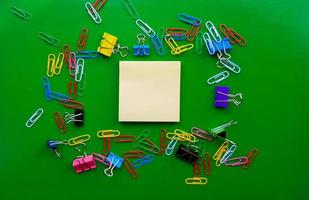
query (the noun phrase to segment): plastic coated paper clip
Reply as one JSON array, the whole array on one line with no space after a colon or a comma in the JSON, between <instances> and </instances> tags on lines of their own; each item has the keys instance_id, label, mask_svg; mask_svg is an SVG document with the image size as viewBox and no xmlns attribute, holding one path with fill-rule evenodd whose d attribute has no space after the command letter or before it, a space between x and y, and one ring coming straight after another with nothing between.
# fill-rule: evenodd
<instances>
[{"instance_id":1,"label":"plastic coated paper clip","mask_svg":"<svg viewBox=\"0 0 309 200\"><path fill-rule=\"evenodd\" d=\"M211 77L207 80L207 83L210 85L221 82L222 81L229 77L229 73L228 71L224 71L222 72L221 72Z\"/></svg>"},{"instance_id":2,"label":"plastic coated paper clip","mask_svg":"<svg viewBox=\"0 0 309 200\"><path fill-rule=\"evenodd\" d=\"M9 11L15 15L19 16L18 17L27 21L30 21L32 19L32 15L27 12L17 8L13 6L10 6Z\"/></svg>"},{"instance_id":3,"label":"plastic coated paper clip","mask_svg":"<svg viewBox=\"0 0 309 200\"><path fill-rule=\"evenodd\" d=\"M137 179L139 176L139 175L133 165L128 159L124 159L124 165L126 169L130 175L133 179Z\"/></svg>"},{"instance_id":4,"label":"plastic coated paper clip","mask_svg":"<svg viewBox=\"0 0 309 200\"><path fill-rule=\"evenodd\" d=\"M78 136L70 139L67 141L67 144L70 146L74 146L78 145L83 144L87 141L90 140L90 136L89 134L85 134L85 135Z\"/></svg>"},{"instance_id":5,"label":"plastic coated paper clip","mask_svg":"<svg viewBox=\"0 0 309 200\"><path fill-rule=\"evenodd\" d=\"M184 13L179 14L177 15L177 19L181 21L190 25L200 26L201 24L201 20L197 18ZM196 23L197 22L199 23Z\"/></svg>"},{"instance_id":6,"label":"plastic coated paper clip","mask_svg":"<svg viewBox=\"0 0 309 200\"><path fill-rule=\"evenodd\" d=\"M244 165L248 163L248 158L246 157L236 157L238 158L233 158L225 160L224 165L229 166L240 166Z\"/></svg>"},{"instance_id":7,"label":"plastic coated paper clip","mask_svg":"<svg viewBox=\"0 0 309 200\"><path fill-rule=\"evenodd\" d=\"M120 136L120 131L116 130L99 130L97 133L97 137L100 138L107 138L116 137Z\"/></svg>"},{"instance_id":8,"label":"plastic coated paper clip","mask_svg":"<svg viewBox=\"0 0 309 200\"><path fill-rule=\"evenodd\" d=\"M76 82L80 82L82 80L84 72L84 59L80 58L78 60L77 58L77 63L75 71L75 80Z\"/></svg>"},{"instance_id":9,"label":"plastic coated paper clip","mask_svg":"<svg viewBox=\"0 0 309 200\"><path fill-rule=\"evenodd\" d=\"M84 95L86 82L86 80L85 82L86 77L84 72L82 79L79 83L78 86L77 95L79 96L83 96ZM76 84L78 83L76 82L75 82Z\"/></svg>"},{"instance_id":10,"label":"plastic coated paper clip","mask_svg":"<svg viewBox=\"0 0 309 200\"><path fill-rule=\"evenodd\" d=\"M77 101L69 99L70 100L64 100L60 101L60 104L68 108L73 109L83 109L84 105L83 107L83 104Z\"/></svg>"},{"instance_id":11,"label":"plastic coated paper clip","mask_svg":"<svg viewBox=\"0 0 309 200\"><path fill-rule=\"evenodd\" d=\"M196 54L200 55L201 53L202 55L203 49L203 35L200 31L196 36L196 42L195 46Z\"/></svg>"},{"instance_id":12,"label":"plastic coated paper clip","mask_svg":"<svg viewBox=\"0 0 309 200\"><path fill-rule=\"evenodd\" d=\"M66 44L65 44L62 49L62 52L64 56L64 60L68 68L69 68L69 58L71 50L70 46Z\"/></svg>"},{"instance_id":13,"label":"plastic coated paper clip","mask_svg":"<svg viewBox=\"0 0 309 200\"><path fill-rule=\"evenodd\" d=\"M252 163L255 158L259 153L259 150L256 148L254 148L250 150L246 157L247 157L248 161L247 164L242 165L241 167L244 169L248 168Z\"/></svg>"},{"instance_id":14,"label":"plastic coated paper clip","mask_svg":"<svg viewBox=\"0 0 309 200\"><path fill-rule=\"evenodd\" d=\"M116 142L121 143L125 143L134 142L135 140L135 136L133 135L120 135L118 136L113 138L113 141Z\"/></svg>"},{"instance_id":15,"label":"plastic coated paper clip","mask_svg":"<svg viewBox=\"0 0 309 200\"><path fill-rule=\"evenodd\" d=\"M136 150L132 151L128 151L123 153L123 157L126 158L139 158L144 157L144 153L143 151L139 151Z\"/></svg>"},{"instance_id":16,"label":"plastic coated paper clip","mask_svg":"<svg viewBox=\"0 0 309 200\"><path fill-rule=\"evenodd\" d=\"M191 184L196 185L200 185L207 184L208 181L207 178L203 177L192 177L194 178L189 178L185 179L185 183L191 185Z\"/></svg>"},{"instance_id":17,"label":"plastic coated paper clip","mask_svg":"<svg viewBox=\"0 0 309 200\"><path fill-rule=\"evenodd\" d=\"M85 5L85 7L88 13L94 21L95 23L99 24L103 21L102 20L100 16L96 10L90 2L86 2Z\"/></svg>"},{"instance_id":18,"label":"plastic coated paper clip","mask_svg":"<svg viewBox=\"0 0 309 200\"><path fill-rule=\"evenodd\" d=\"M57 126L60 132L66 132L66 125L62 116L59 112L54 112L54 118Z\"/></svg>"},{"instance_id":19,"label":"plastic coated paper clip","mask_svg":"<svg viewBox=\"0 0 309 200\"><path fill-rule=\"evenodd\" d=\"M89 59L93 59L98 57L99 55L100 54L96 51L89 51L88 50L84 51L76 52L76 58Z\"/></svg>"},{"instance_id":20,"label":"plastic coated paper clip","mask_svg":"<svg viewBox=\"0 0 309 200\"><path fill-rule=\"evenodd\" d=\"M236 144L233 144L226 152L222 157L220 160L221 165L223 163L230 158L236 149L237 148Z\"/></svg>"},{"instance_id":21,"label":"plastic coated paper clip","mask_svg":"<svg viewBox=\"0 0 309 200\"><path fill-rule=\"evenodd\" d=\"M95 3L92 4L93 6L96 10L97 11L98 11L105 5L106 1L107 0L96 0Z\"/></svg>"},{"instance_id":22,"label":"plastic coated paper clip","mask_svg":"<svg viewBox=\"0 0 309 200\"><path fill-rule=\"evenodd\" d=\"M54 37L42 32L39 32L38 35L38 37L51 45L58 47L60 44L61 43L60 40L59 40Z\"/></svg>"},{"instance_id":23,"label":"plastic coated paper clip","mask_svg":"<svg viewBox=\"0 0 309 200\"><path fill-rule=\"evenodd\" d=\"M241 68L236 64L229 59L222 57L219 60L219 64L217 64L217 67L222 68L226 68L233 72L237 74L241 72Z\"/></svg>"},{"instance_id":24,"label":"plastic coated paper clip","mask_svg":"<svg viewBox=\"0 0 309 200\"><path fill-rule=\"evenodd\" d=\"M246 40L240 35L232 29L228 27L224 24L221 24L220 27L221 32L225 35L225 37L229 38L229 39L231 43L231 44L235 44L237 43L241 46L245 46L246 44Z\"/></svg>"},{"instance_id":25,"label":"plastic coated paper clip","mask_svg":"<svg viewBox=\"0 0 309 200\"><path fill-rule=\"evenodd\" d=\"M167 146L167 148L165 150L165 154L169 156L172 155L173 152L176 146L176 145L178 142L179 141L175 140L172 139Z\"/></svg>"},{"instance_id":26,"label":"plastic coated paper clip","mask_svg":"<svg viewBox=\"0 0 309 200\"><path fill-rule=\"evenodd\" d=\"M132 164L133 164L134 168L137 168L149 163L153 161L154 160L154 156L150 154L148 155L147 155L134 161Z\"/></svg>"},{"instance_id":27,"label":"plastic coated paper clip","mask_svg":"<svg viewBox=\"0 0 309 200\"><path fill-rule=\"evenodd\" d=\"M134 6L130 0L122 0L123 5L128 12L132 19L136 20L139 19L139 15L136 10Z\"/></svg>"},{"instance_id":28,"label":"plastic coated paper clip","mask_svg":"<svg viewBox=\"0 0 309 200\"><path fill-rule=\"evenodd\" d=\"M26 125L26 127L30 128L34 125L44 112L45 111L41 108L39 108L27 121L25 125Z\"/></svg>"},{"instance_id":29,"label":"plastic coated paper clip","mask_svg":"<svg viewBox=\"0 0 309 200\"><path fill-rule=\"evenodd\" d=\"M88 29L85 28L81 31L77 46L78 47L78 51L81 51L85 49L87 43L88 33Z\"/></svg>"},{"instance_id":30,"label":"plastic coated paper clip","mask_svg":"<svg viewBox=\"0 0 309 200\"><path fill-rule=\"evenodd\" d=\"M192 127L191 129L191 133L195 136L208 141L212 141L213 139L212 135L208 133L208 132L196 127Z\"/></svg>"},{"instance_id":31,"label":"plastic coated paper clip","mask_svg":"<svg viewBox=\"0 0 309 200\"><path fill-rule=\"evenodd\" d=\"M207 21L205 24L205 26L209 33L213 38L216 42L221 42L222 39L219 33L214 25L211 21Z\"/></svg>"}]
</instances>

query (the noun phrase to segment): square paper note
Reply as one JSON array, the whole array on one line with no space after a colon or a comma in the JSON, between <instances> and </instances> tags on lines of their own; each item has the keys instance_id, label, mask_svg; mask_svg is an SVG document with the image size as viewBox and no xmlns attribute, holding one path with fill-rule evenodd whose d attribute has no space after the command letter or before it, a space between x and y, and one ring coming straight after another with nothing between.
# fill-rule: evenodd
<instances>
[{"instance_id":1,"label":"square paper note","mask_svg":"<svg viewBox=\"0 0 309 200\"><path fill-rule=\"evenodd\" d=\"M179 122L180 118L180 85L181 65L181 61L120 61L119 68L119 122Z\"/></svg>"}]
</instances>

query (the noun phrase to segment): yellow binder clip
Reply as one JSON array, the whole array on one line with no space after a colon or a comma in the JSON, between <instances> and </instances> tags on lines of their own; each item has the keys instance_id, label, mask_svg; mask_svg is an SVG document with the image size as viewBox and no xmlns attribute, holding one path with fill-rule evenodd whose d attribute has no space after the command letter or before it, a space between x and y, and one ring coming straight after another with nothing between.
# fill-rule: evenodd
<instances>
[{"instance_id":1,"label":"yellow binder clip","mask_svg":"<svg viewBox=\"0 0 309 200\"><path fill-rule=\"evenodd\" d=\"M113 50L117 42L118 38L110 34L105 32L102 37L103 38L100 43L100 45L97 50L100 53L106 56L111 57L111 56L113 52Z\"/></svg>"},{"instance_id":2,"label":"yellow binder clip","mask_svg":"<svg viewBox=\"0 0 309 200\"><path fill-rule=\"evenodd\" d=\"M207 178L203 177L192 177L194 178L189 178L185 179L185 183L191 185L202 185L207 184L208 181Z\"/></svg>"},{"instance_id":3,"label":"yellow binder clip","mask_svg":"<svg viewBox=\"0 0 309 200\"><path fill-rule=\"evenodd\" d=\"M97 137L100 138L107 138L118 137L120 135L120 131L116 130L101 130L97 132Z\"/></svg>"},{"instance_id":4,"label":"yellow binder clip","mask_svg":"<svg viewBox=\"0 0 309 200\"><path fill-rule=\"evenodd\" d=\"M213 156L213 158L216 162L216 166L218 167L221 166L222 163L220 161L222 157L228 150L228 145L229 145L228 141L223 142L222 144L217 151Z\"/></svg>"},{"instance_id":5,"label":"yellow binder clip","mask_svg":"<svg viewBox=\"0 0 309 200\"><path fill-rule=\"evenodd\" d=\"M83 144L87 141L90 140L90 136L89 134L85 134L85 135L78 136L70 139L67 141L67 144L70 146L74 146L78 145Z\"/></svg>"}]
</instances>

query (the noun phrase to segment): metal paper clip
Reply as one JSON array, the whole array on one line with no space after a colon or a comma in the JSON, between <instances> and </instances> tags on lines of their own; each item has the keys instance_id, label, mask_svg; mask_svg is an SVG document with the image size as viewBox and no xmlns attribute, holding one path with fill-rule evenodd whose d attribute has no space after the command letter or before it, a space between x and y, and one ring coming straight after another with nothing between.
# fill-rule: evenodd
<instances>
[{"instance_id":1,"label":"metal paper clip","mask_svg":"<svg viewBox=\"0 0 309 200\"><path fill-rule=\"evenodd\" d=\"M27 20L25 21L30 21L32 19L32 15L27 12L17 8L13 6L10 6L9 11L15 15L16 15L22 19Z\"/></svg>"},{"instance_id":2,"label":"metal paper clip","mask_svg":"<svg viewBox=\"0 0 309 200\"><path fill-rule=\"evenodd\" d=\"M45 95L47 99L47 100L51 100L51 91L52 93L50 83L48 78L47 77L43 77L42 82L43 87L44 89Z\"/></svg>"},{"instance_id":3,"label":"metal paper clip","mask_svg":"<svg viewBox=\"0 0 309 200\"><path fill-rule=\"evenodd\" d=\"M148 155L147 155L143 157L136 160L132 163L135 168L137 168L149 163L153 161L154 160L154 156L150 154Z\"/></svg>"},{"instance_id":4,"label":"metal paper clip","mask_svg":"<svg viewBox=\"0 0 309 200\"><path fill-rule=\"evenodd\" d=\"M53 71L55 75L60 75L60 72L61 74L64 59L64 55L63 53L59 53L57 57L57 59L54 66Z\"/></svg>"},{"instance_id":5,"label":"metal paper clip","mask_svg":"<svg viewBox=\"0 0 309 200\"><path fill-rule=\"evenodd\" d=\"M139 15L136 10L131 1L129 0L122 0L123 4L124 8L125 7L132 19L136 20L139 19Z\"/></svg>"},{"instance_id":6,"label":"metal paper clip","mask_svg":"<svg viewBox=\"0 0 309 200\"><path fill-rule=\"evenodd\" d=\"M207 21L205 24L206 27L210 34L213 38L215 41L220 42L222 39L219 33L214 25L211 21Z\"/></svg>"},{"instance_id":7,"label":"metal paper clip","mask_svg":"<svg viewBox=\"0 0 309 200\"><path fill-rule=\"evenodd\" d=\"M152 28L146 23L140 19L137 19L136 21L136 25L149 37L151 38L155 36L156 34Z\"/></svg>"},{"instance_id":8,"label":"metal paper clip","mask_svg":"<svg viewBox=\"0 0 309 200\"><path fill-rule=\"evenodd\" d=\"M114 48L113 51L113 53L118 53L121 57L125 57L127 56L129 52L129 48L126 46L121 47L119 43L117 43Z\"/></svg>"},{"instance_id":9,"label":"metal paper clip","mask_svg":"<svg viewBox=\"0 0 309 200\"><path fill-rule=\"evenodd\" d=\"M76 60L76 56L75 52L70 52L69 57L69 72L71 76L75 76L75 71L77 63Z\"/></svg>"},{"instance_id":10,"label":"metal paper clip","mask_svg":"<svg viewBox=\"0 0 309 200\"><path fill-rule=\"evenodd\" d=\"M195 46L196 54L200 54L199 55L202 53L203 49L203 44L202 44L203 42L202 37L203 39L203 34L200 32L199 32L196 37L196 42Z\"/></svg>"},{"instance_id":11,"label":"metal paper clip","mask_svg":"<svg viewBox=\"0 0 309 200\"><path fill-rule=\"evenodd\" d=\"M208 181L207 178L203 177L192 177L194 178L189 178L185 179L185 183L191 185L189 184L198 185L207 184Z\"/></svg>"},{"instance_id":12,"label":"metal paper clip","mask_svg":"<svg viewBox=\"0 0 309 200\"><path fill-rule=\"evenodd\" d=\"M225 160L224 165L229 166L240 166L244 165L248 163L248 158L246 157L236 157L238 158L233 158Z\"/></svg>"},{"instance_id":13,"label":"metal paper clip","mask_svg":"<svg viewBox=\"0 0 309 200\"><path fill-rule=\"evenodd\" d=\"M197 20L198 21L195 21L191 28L189 30L187 34L187 40L190 42L192 42L195 38L201 27L201 22Z\"/></svg>"},{"instance_id":14,"label":"metal paper clip","mask_svg":"<svg viewBox=\"0 0 309 200\"><path fill-rule=\"evenodd\" d=\"M107 0L96 0L94 4L93 2L93 7L98 11L105 5L106 1Z\"/></svg>"},{"instance_id":15,"label":"metal paper clip","mask_svg":"<svg viewBox=\"0 0 309 200\"><path fill-rule=\"evenodd\" d=\"M208 152L206 152L202 161L204 173L206 175L210 175L211 173L211 160L210 156Z\"/></svg>"},{"instance_id":16,"label":"metal paper clip","mask_svg":"<svg viewBox=\"0 0 309 200\"><path fill-rule=\"evenodd\" d=\"M48 55L47 70L47 75L48 77L52 77L54 74L54 70L56 58L54 54L50 54Z\"/></svg>"},{"instance_id":17,"label":"metal paper clip","mask_svg":"<svg viewBox=\"0 0 309 200\"><path fill-rule=\"evenodd\" d=\"M156 36L150 38L158 54L162 56L163 55L165 54L165 50L163 45L162 40L159 39L157 35L154 35Z\"/></svg>"},{"instance_id":18,"label":"metal paper clip","mask_svg":"<svg viewBox=\"0 0 309 200\"><path fill-rule=\"evenodd\" d=\"M242 98L243 100L242 93L232 94L226 93L222 91L219 91L217 88L216 90L216 98L215 103L225 103L232 102L237 106L242 103ZM223 99L218 99L217 93L218 94L225 96L225 98ZM219 105L215 106L218 107L222 107ZM239 97L239 100L235 99L238 97Z\"/></svg>"},{"instance_id":19,"label":"metal paper clip","mask_svg":"<svg viewBox=\"0 0 309 200\"><path fill-rule=\"evenodd\" d=\"M78 118L82 115L84 114L82 113L77 114L73 114L66 112L65 111L64 119L68 125L70 122L83 122L83 120L79 119Z\"/></svg>"},{"instance_id":20,"label":"metal paper clip","mask_svg":"<svg viewBox=\"0 0 309 200\"><path fill-rule=\"evenodd\" d=\"M113 154L111 159L108 159L110 163L109 167L104 170L104 173L108 176L110 177L113 176L113 170L120 160L118 158L117 161L114 163L115 156Z\"/></svg>"},{"instance_id":21,"label":"metal paper clip","mask_svg":"<svg viewBox=\"0 0 309 200\"><path fill-rule=\"evenodd\" d=\"M220 29L225 36L230 40L232 44L236 44L237 43L241 46L245 46L246 44L246 40L236 32L232 29L228 27L224 24L221 24L220 27Z\"/></svg>"},{"instance_id":22,"label":"metal paper clip","mask_svg":"<svg viewBox=\"0 0 309 200\"><path fill-rule=\"evenodd\" d=\"M99 24L103 21L102 20L100 16L93 6L90 2L86 2L85 4L85 8L86 8L88 13L94 21L95 23Z\"/></svg>"},{"instance_id":23,"label":"metal paper clip","mask_svg":"<svg viewBox=\"0 0 309 200\"><path fill-rule=\"evenodd\" d=\"M130 175L133 179L137 179L139 176L136 170L133 165L128 159L124 159L124 165L126 169Z\"/></svg>"},{"instance_id":24,"label":"metal paper clip","mask_svg":"<svg viewBox=\"0 0 309 200\"><path fill-rule=\"evenodd\" d=\"M217 83L218 83L224 80L229 76L229 72L228 71L225 71L221 72L211 77L207 80L207 83L210 85Z\"/></svg>"},{"instance_id":25,"label":"metal paper clip","mask_svg":"<svg viewBox=\"0 0 309 200\"><path fill-rule=\"evenodd\" d=\"M220 133L226 129L226 128L230 126L238 124L237 123L237 121L233 120L232 120L227 123L222 125L215 128L212 128L210 131L210 133L214 136L215 136L219 133Z\"/></svg>"},{"instance_id":26,"label":"metal paper clip","mask_svg":"<svg viewBox=\"0 0 309 200\"><path fill-rule=\"evenodd\" d=\"M76 80L71 76L70 81L68 84L68 94L71 96L75 96L77 92L78 83L74 81Z\"/></svg>"},{"instance_id":27,"label":"metal paper clip","mask_svg":"<svg viewBox=\"0 0 309 200\"><path fill-rule=\"evenodd\" d=\"M177 15L177 19L183 22L191 25L200 26L201 24L201 20L197 18L184 13L179 14ZM195 23L198 21L200 23Z\"/></svg>"},{"instance_id":28,"label":"metal paper clip","mask_svg":"<svg viewBox=\"0 0 309 200\"><path fill-rule=\"evenodd\" d=\"M83 96L84 94L86 82L85 81L86 77L84 72L82 79L79 83L78 85L78 89L77 92L78 96ZM77 82L73 83L77 85Z\"/></svg>"},{"instance_id":29,"label":"metal paper clip","mask_svg":"<svg viewBox=\"0 0 309 200\"><path fill-rule=\"evenodd\" d=\"M60 104L68 108L75 109L83 109L84 105L83 107L83 104L74 100L68 99L70 100L66 100L60 101Z\"/></svg>"},{"instance_id":30,"label":"metal paper clip","mask_svg":"<svg viewBox=\"0 0 309 200\"><path fill-rule=\"evenodd\" d=\"M64 56L64 60L68 68L69 68L69 59L71 50L69 46L70 45L64 45L62 49L62 52Z\"/></svg>"},{"instance_id":31,"label":"metal paper clip","mask_svg":"<svg viewBox=\"0 0 309 200\"><path fill-rule=\"evenodd\" d=\"M87 43L88 33L88 29L84 28L85 29L82 29L78 42L77 47L78 45L78 51L81 51L85 49Z\"/></svg>"},{"instance_id":32,"label":"metal paper clip","mask_svg":"<svg viewBox=\"0 0 309 200\"><path fill-rule=\"evenodd\" d=\"M54 118L57 126L61 133L62 132L66 132L66 126L64 120L62 116L59 112L54 112Z\"/></svg>"},{"instance_id":33,"label":"metal paper clip","mask_svg":"<svg viewBox=\"0 0 309 200\"><path fill-rule=\"evenodd\" d=\"M222 66L218 65L216 65L220 68L223 68L224 67L235 73L238 73L236 74L240 73L241 70L240 67L233 62L229 59L227 59L222 57L219 59L219 63L223 65Z\"/></svg>"},{"instance_id":34,"label":"metal paper clip","mask_svg":"<svg viewBox=\"0 0 309 200\"><path fill-rule=\"evenodd\" d=\"M208 133L208 132L196 127L192 127L191 129L191 133L197 137L204 139L208 141L212 141L213 139L212 135Z\"/></svg>"},{"instance_id":35,"label":"metal paper clip","mask_svg":"<svg viewBox=\"0 0 309 200\"><path fill-rule=\"evenodd\" d=\"M110 152L111 150L111 139L109 138L104 138L103 141L103 155L107 156Z\"/></svg>"},{"instance_id":36,"label":"metal paper clip","mask_svg":"<svg viewBox=\"0 0 309 200\"><path fill-rule=\"evenodd\" d=\"M228 159L230 158L228 157L231 157L234 152L235 151L237 147L236 144L233 144L226 152L221 158L220 161L221 165L223 163Z\"/></svg>"},{"instance_id":37,"label":"metal paper clip","mask_svg":"<svg viewBox=\"0 0 309 200\"><path fill-rule=\"evenodd\" d=\"M165 150L165 154L169 156L172 155L173 151L174 151L175 147L178 142L177 140L171 140L167 146L167 148Z\"/></svg>"},{"instance_id":38,"label":"metal paper clip","mask_svg":"<svg viewBox=\"0 0 309 200\"><path fill-rule=\"evenodd\" d=\"M77 58L77 63L75 73L75 80L76 82L80 82L82 80L84 72L84 59L80 58L78 60Z\"/></svg>"},{"instance_id":39,"label":"metal paper clip","mask_svg":"<svg viewBox=\"0 0 309 200\"><path fill-rule=\"evenodd\" d=\"M89 134L85 134L85 135L78 136L70 139L67 141L67 144L70 146L74 146L78 145L83 144L91 138Z\"/></svg>"},{"instance_id":40,"label":"metal paper clip","mask_svg":"<svg viewBox=\"0 0 309 200\"><path fill-rule=\"evenodd\" d=\"M120 135L118 136L113 138L114 142L123 143L134 142L135 140L135 136L133 135Z\"/></svg>"},{"instance_id":41,"label":"metal paper clip","mask_svg":"<svg viewBox=\"0 0 309 200\"><path fill-rule=\"evenodd\" d=\"M54 37L42 32L39 32L38 35L39 38L52 45L58 47L60 44L60 40L59 40Z\"/></svg>"},{"instance_id":42,"label":"metal paper clip","mask_svg":"<svg viewBox=\"0 0 309 200\"><path fill-rule=\"evenodd\" d=\"M248 160L247 164L242 165L241 167L244 169L248 168L252 163L255 158L259 153L259 150L256 148L254 148L250 150L246 157L248 158Z\"/></svg>"},{"instance_id":43,"label":"metal paper clip","mask_svg":"<svg viewBox=\"0 0 309 200\"><path fill-rule=\"evenodd\" d=\"M79 51L81 52L76 52L76 58L89 59L97 58L99 55L99 53L95 51Z\"/></svg>"},{"instance_id":44,"label":"metal paper clip","mask_svg":"<svg viewBox=\"0 0 309 200\"><path fill-rule=\"evenodd\" d=\"M133 151L128 151L123 153L123 157L126 158L139 158L144 157L144 152L142 151L135 150Z\"/></svg>"},{"instance_id":45,"label":"metal paper clip","mask_svg":"<svg viewBox=\"0 0 309 200\"><path fill-rule=\"evenodd\" d=\"M116 130L99 130L97 133L97 137L100 138L105 138L118 137L120 135L120 131Z\"/></svg>"},{"instance_id":46,"label":"metal paper clip","mask_svg":"<svg viewBox=\"0 0 309 200\"><path fill-rule=\"evenodd\" d=\"M40 118L44 111L42 108L39 108L27 121L25 125L29 128L33 126L39 118Z\"/></svg>"},{"instance_id":47,"label":"metal paper clip","mask_svg":"<svg viewBox=\"0 0 309 200\"><path fill-rule=\"evenodd\" d=\"M162 27L161 27L158 29L157 36L161 42L162 44L165 34L165 29Z\"/></svg>"}]
</instances>

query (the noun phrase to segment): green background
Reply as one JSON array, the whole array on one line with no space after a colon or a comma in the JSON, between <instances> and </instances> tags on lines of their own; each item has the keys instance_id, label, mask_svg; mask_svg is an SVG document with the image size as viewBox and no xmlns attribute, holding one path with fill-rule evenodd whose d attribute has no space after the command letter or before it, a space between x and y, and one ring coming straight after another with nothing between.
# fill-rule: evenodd
<instances>
[{"instance_id":1,"label":"green background","mask_svg":"<svg viewBox=\"0 0 309 200\"><path fill-rule=\"evenodd\" d=\"M54 0L34 1L19 0L13 1L1 0L0 5L0 36L1 68L0 89L2 94L0 99L2 119L0 123L1 130L0 159L0 199L180 199L308 199L308 183L307 132L309 92L308 94L308 64L305 60L309 45L308 32L308 2L304 0L291 1L287 0L238 0L228 1L180 0L176 1L156 0L132 0L142 19L156 30L160 27L190 27L176 19L177 13L187 13L200 18L204 21L210 20L218 27L221 22L233 28L246 38L248 43L246 47L233 46L232 58L243 69L239 75L233 74L219 85L230 86L233 93L243 92L244 102L238 107L231 104L227 110L218 110L213 107L214 87L206 84L206 79L222 70L215 67L216 59L205 52L198 56L193 49L179 56L173 56L168 53L162 57L156 54L149 39L145 42L151 45L152 56L137 58L131 54L124 59L117 55L108 58L101 56L97 59L86 61L86 89L85 96L76 98L85 104L86 120L83 128L76 128L73 124L69 125L67 133L63 135L57 130L53 117L53 112L71 111L59 105L56 101L50 102L45 100L43 89L41 82L46 73L47 54L59 53L63 44L69 44L75 51L81 28L89 28L87 50L96 50L103 32L107 32L119 37L120 44L132 47L136 42L136 36L140 31L123 7L120 0L109 0L100 12L103 22L99 25L95 24L86 11L83 0ZM141 177L137 180L132 180L124 168L114 171L114 176L110 178L104 175L102 165L94 171L76 175L71 165L73 158L79 154L72 148L66 147L60 148L63 158L59 160L46 146L46 139L66 139L83 134L89 134L93 137L87 146L87 153L102 151L102 141L96 138L96 131L103 129L118 129L123 133L137 135L146 128L151 130L151 139L158 142L160 128L171 130L177 128L188 130L193 126L207 129L224 123L232 119L237 120L239 124L228 129L228 137L237 143L238 148L234 155L246 155L251 148L257 147L261 152L250 168L246 170L235 167L213 167L212 175L208 177L208 184L203 186L189 186L183 183L185 178L192 176L192 167L174 157L163 156L155 158L155 162L137 169ZM118 60L178 60L182 61L181 88L181 123L121 123L117 122L118 110ZM61 74L50 79L52 89L66 94L69 78L66 67ZM61 47L56 48L38 39L37 34L40 30L54 36L62 41ZM24 21L11 14L7 9L12 5L25 10L33 15L32 21ZM25 122L38 107L44 108L44 115L31 129L25 128ZM130 144L118 144L112 143L112 152L119 154L132 148ZM220 142L207 143L207 149L212 155L219 146ZM204 24L201 31L206 32Z\"/></svg>"}]
</instances>

